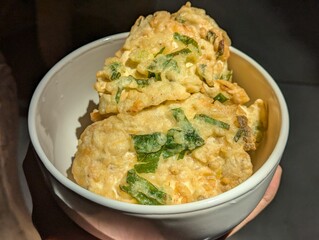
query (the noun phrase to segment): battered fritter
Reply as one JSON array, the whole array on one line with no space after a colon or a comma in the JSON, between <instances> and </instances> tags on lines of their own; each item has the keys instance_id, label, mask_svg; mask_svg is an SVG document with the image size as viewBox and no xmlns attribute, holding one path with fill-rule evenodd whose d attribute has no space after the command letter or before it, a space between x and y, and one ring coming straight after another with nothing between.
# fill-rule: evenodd
<instances>
[{"instance_id":1,"label":"battered fritter","mask_svg":"<svg viewBox=\"0 0 319 240\"><path fill-rule=\"evenodd\" d=\"M78 184L91 191L106 197L127 202L143 204L178 204L196 201L214 196L233 188L251 176L253 167L248 152L256 149L266 127L266 108L264 102L259 99L249 106L243 105L250 100L245 90L232 81L232 71L228 69L227 63L230 41L226 34L203 10L191 7L189 3L173 14L163 11L138 19L133 27L123 47L113 57L106 60L104 69L97 73L97 81L95 87L100 96L99 107L91 115L94 123L87 127L79 139L78 148L72 166L73 177Z\"/></svg>"},{"instance_id":2,"label":"battered fritter","mask_svg":"<svg viewBox=\"0 0 319 240\"><path fill-rule=\"evenodd\" d=\"M174 14L163 11L157 12L152 15L138 18L131 30L130 35L121 50L117 52L116 56L106 60L104 69L97 73L97 82L95 86L100 95L99 114L103 115L109 113L127 112L134 113L150 106L158 105L168 100L184 100L194 93L203 91L203 84L213 86L216 79L230 80L232 74L227 68L227 60L229 56L229 49L230 41L226 33L218 27L214 20L207 16L204 10L190 7L188 3ZM244 98L241 102L248 99Z\"/></svg>"}]
</instances>

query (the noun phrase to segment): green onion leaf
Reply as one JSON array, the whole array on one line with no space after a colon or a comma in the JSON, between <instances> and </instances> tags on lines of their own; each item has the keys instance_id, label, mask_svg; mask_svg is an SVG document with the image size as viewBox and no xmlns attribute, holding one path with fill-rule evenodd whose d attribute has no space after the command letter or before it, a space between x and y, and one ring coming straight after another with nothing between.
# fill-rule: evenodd
<instances>
[{"instance_id":1,"label":"green onion leaf","mask_svg":"<svg viewBox=\"0 0 319 240\"><path fill-rule=\"evenodd\" d=\"M148 74L148 78L153 78L157 81L161 81L161 77L160 73L150 72L149 70Z\"/></svg>"},{"instance_id":2,"label":"green onion leaf","mask_svg":"<svg viewBox=\"0 0 319 240\"><path fill-rule=\"evenodd\" d=\"M167 158L177 155L179 159L183 158L187 151L191 151L205 144L205 142L199 135L188 120L181 108L172 109L173 115L177 123L177 128L173 128L168 131L167 134L157 132L149 134L139 135L132 135L135 150L137 154L137 158L138 162L133 168L139 173L152 173L156 171L160 157Z\"/></svg>"},{"instance_id":3,"label":"green onion leaf","mask_svg":"<svg viewBox=\"0 0 319 240\"><path fill-rule=\"evenodd\" d=\"M119 87L118 86L117 94L116 92L115 99L116 103L119 103L120 98L121 94L124 89L125 88Z\"/></svg>"},{"instance_id":4,"label":"green onion leaf","mask_svg":"<svg viewBox=\"0 0 319 240\"><path fill-rule=\"evenodd\" d=\"M197 42L192 38L182 34L180 34L176 32L175 31L173 38L174 36L174 39L179 41L183 43L188 46L189 45L193 45L197 50L198 51L199 51L199 47Z\"/></svg>"},{"instance_id":5,"label":"green onion leaf","mask_svg":"<svg viewBox=\"0 0 319 240\"><path fill-rule=\"evenodd\" d=\"M141 88L148 86L150 84L148 80L142 79L135 79L135 80L139 87L143 87Z\"/></svg>"},{"instance_id":6,"label":"green onion leaf","mask_svg":"<svg viewBox=\"0 0 319 240\"><path fill-rule=\"evenodd\" d=\"M176 51L166 55L166 57L170 58L174 57L178 55L191 53L191 50L187 48L183 48L183 49Z\"/></svg>"},{"instance_id":7,"label":"green onion leaf","mask_svg":"<svg viewBox=\"0 0 319 240\"><path fill-rule=\"evenodd\" d=\"M159 158L160 160L161 151L157 151L159 152L145 153L138 153L137 155L138 161L139 163L134 166L134 169L139 173L153 173L156 171L158 164Z\"/></svg>"},{"instance_id":8,"label":"green onion leaf","mask_svg":"<svg viewBox=\"0 0 319 240\"><path fill-rule=\"evenodd\" d=\"M206 64L199 64L198 68L198 72L200 76L204 79L205 79L207 66Z\"/></svg>"},{"instance_id":9,"label":"green onion leaf","mask_svg":"<svg viewBox=\"0 0 319 240\"><path fill-rule=\"evenodd\" d=\"M154 59L157 55L162 54L165 49L165 47L162 47L159 52L154 55Z\"/></svg>"},{"instance_id":10,"label":"green onion leaf","mask_svg":"<svg viewBox=\"0 0 319 240\"><path fill-rule=\"evenodd\" d=\"M241 128L239 129L238 130L235 135L233 139L234 139L235 142L238 142L242 135L244 134L245 130Z\"/></svg>"},{"instance_id":11,"label":"green onion leaf","mask_svg":"<svg viewBox=\"0 0 319 240\"><path fill-rule=\"evenodd\" d=\"M181 134L177 135L176 138L178 141L182 141L182 142L185 146L185 148L189 150L193 150L198 147L202 146L205 142L204 141L193 127L185 115L182 109L180 108L175 108L177 109L172 109L173 113L173 115L182 131Z\"/></svg>"},{"instance_id":12,"label":"green onion leaf","mask_svg":"<svg viewBox=\"0 0 319 240\"><path fill-rule=\"evenodd\" d=\"M150 182L143 178L138 175L134 169L132 169L128 171L126 181L128 185L122 185L121 184L120 189L126 192L138 201L138 203L145 205L161 205L165 204L165 203L167 196L165 192L161 191L155 186Z\"/></svg>"},{"instance_id":13,"label":"green onion leaf","mask_svg":"<svg viewBox=\"0 0 319 240\"><path fill-rule=\"evenodd\" d=\"M150 83L149 84L149 79L138 79L136 78L131 75L130 74L127 78L131 80L126 82L128 82L127 85L132 81L134 80L136 82L138 86L143 88L144 87L148 86Z\"/></svg>"},{"instance_id":14,"label":"green onion leaf","mask_svg":"<svg viewBox=\"0 0 319 240\"><path fill-rule=\"evenodd\" d=\"M137 135L132 135L133 143L134 141L134 146L135 150L139 153L147 153L156 152L160 150L162 146L166 143L166 139L167 139L165 134L157 132L151 134Z\"/></svg>"},{"instance_id":15,"label":"green onion leaf","mask_svg":"<svg viewBox=\"0 0 319 240\"><path fill-rule=\"evenodd\" d=\"M167 140L166 144L163 147L162 154L163 158L167 158L173 156L177 154L179 154L184 151L186 146L183 143L183 141L181 141L181 137L178 135L182 134L182 130L176 129L170 129L167 133Z\"/></svg>"},{"instance_id":16,"label":"green onion leaf","mask_svg":"<svg viewBox=\"0 0 319 240\"><path fill-rule=\"evenodd\" d=\"M195 117L195 119L197 119L205 121L205 122L219 127L224 129L229 130L230 126L229 124L219 120L217 120L208 116L204 114L196 114Z\"/></svg>"},{"instance_id":17,"label":"green onion leaf","mask_svg":"<svg viewBox=\"0 0 319 240\"><path fill-rule=\"evenodd\" d=\"M111 75L110 79L113 80L115 80L121 77L121 73L118 70L121 65L121 63L117 62L113 62L112 64L108 65L109 70L111 71Z\"/></svg>"},{"instance_id":18,"label":"green onion leaf","mask_svg":"<svg viewBox=\"0 0 319 240\"><path fill-rule=\"evenodd\" d=\"M233 73L231 69L230 71L229 71L225 74L221 75L220 79L224 80L231 81Z\"/></svg>"},{"instance_id":19,"label":"green onion leaf","mask_svg":"<svg viewBox=\"0 0 319 240\"><path fill-rule=\"evenodd\" d=\"M175 20L180 23L182 23L182 24L186 22L185 18L184 20L180 15L176 17L175 16Z\"/></svg>"},{"instance_id":20,"label":"green onion leaf","mask_svg":"<svg viewBox=\"0 0 319 240\"><path fill-rule=\"evenodd\" d=\"M185 129L192 128L191 124L184 113L184 111L180 108L176 108L171 110L173 114L173 116L177 122L182 128L183 129Z\"/></svg>"},{"instance_id":21,"label":"green onion leaf","mask_svg":"<svg viewBox=\"0 0 319 240\"><path fill-rule=\"evenodd\" d=\"M165 55L160 55L160 56L153 60L151 64L147 67L148 71L148 77L150 78L154 78L159 81L161 80L161 72L166 69L171 69L175 71L179 71L179 68L177 63L176 60L175 61L171 55L171 57L163 56Z\"/></svg>"},{"instance_id":22,"label":"green onion leaf","mask_svg":"<svg viewBox=\"0 0 319 240\"><path fill-rule=\"evenodd\" d=\"M228 98L221 93L219 93L213 98L216 102L216 100L222 103L223 103L228 100L230 100Z\"/></svg>"},{"instance_id":23,"label":"green onion leaf","mask_svg":"<svg viewBox=\"0 0 319 240\"><path fill-rule=\"evenodd\" d=\"M178 69L178 65L176 61L173 59L168 59L164 62L163 63L163 70L166 69L170 68L175 70L176 71L180 70Z\"/></svg>"},{"instance_id":24,"label":"green onion leaf","mask_svg":"<svg viewBox=\"0 0 319 240\"><path fill-rule=\"evenodd\" d=\"M133 143L134 143L134 147L137 153L137 159L139 163L134 166L135 170L140 173L144 172L145 173L155 172L156 169L160 158L162 148L166 142L167 138L165 134L156 132L155 133L142 135L132 135Z\"/></svg>"}]
</instances>

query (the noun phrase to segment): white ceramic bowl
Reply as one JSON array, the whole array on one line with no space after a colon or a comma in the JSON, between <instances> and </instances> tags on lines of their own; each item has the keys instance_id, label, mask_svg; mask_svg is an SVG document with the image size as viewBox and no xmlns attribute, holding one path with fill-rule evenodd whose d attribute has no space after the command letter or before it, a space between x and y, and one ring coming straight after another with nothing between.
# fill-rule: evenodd
<instances>
[{"instance_id":1,"label":"white ceramic bowl","mask_svg":"<svg viewBox=\"0 0 319 240\"><path fill-rule=\"evenodd\" d=\"M252 156L254 167L254 174L247 180L233 189L215 197L196 202L171 206L148 206L126 203L108 199L90 192L77 185L67 177L75 151L79 134L88 123L88 115L93 105L98 102L98 97L93 88L96 72L102 68L106 57L111 56L121 47L128 33L123 33L101 39L81 47L64 58L53 67L45 76L39 84L35 91L31 101L28 120L30 136L34 148L39 158L44 173L57 200L69 216L81 226L99 238L106 238L106 232L117 240L121 236L114 230L118 224L126 224L128 230L132 228L144 228L147 235L147 226L157 226L167 239L201 239L221 236L240 222L253 210L264 194L284 151L287 140L289 128L289 119L286 103L280 90L270 75L255 61L235 48L231 48L230 67L234 72L234 80L246 89L252 100L260 97L267 102L269 113L269 121L267 134L258 150ZM142 236L131 235L138 239Z\"/></svg>"}]
</instances>

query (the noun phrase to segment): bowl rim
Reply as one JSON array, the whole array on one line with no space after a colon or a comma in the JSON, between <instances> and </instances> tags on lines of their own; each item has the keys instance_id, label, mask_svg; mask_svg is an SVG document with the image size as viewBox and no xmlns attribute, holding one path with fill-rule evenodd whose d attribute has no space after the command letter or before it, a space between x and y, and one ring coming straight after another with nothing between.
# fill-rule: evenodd
<instances>
[{"instance_id":1,"label":"bowl rim","mask_svg":"<svg viewBox=\"0 0 319 240\"><path fill-rule=\"evenodd\" d=\"M54 74L66 64L70 62L73 58L77 57L95 47L111 42L127 38L129 32L125 32L104 37L89 43L75 50L64 57L49 70L38 84L32 96L29 107L28 118L28 126L30 139L34 149L40 160L51 175L63 185L77 194L91 201L103 206L133 214L144 215L155 215L178 214L202 210L220 205L224 203L229 202L251 191L267 177L277 166L284 151L288 139L289 129L289 115L287 105L282 93L275 81L264 68L253 59L244 53L234 47L230 47L231 51L247 61L255 67L265 78L273 90L277 98L280 105L281 119L281 127L278 139L275 147L265 163L249 178L234 188L216 196L206 199L194 202L176 205L162 205L158 206L134 204L106 198L85 189L69 179L58 170L54 166L49 160L41 147L36 129L36 116L38 103L42 93L46 85Z\"/></svg>"}]
</instances>

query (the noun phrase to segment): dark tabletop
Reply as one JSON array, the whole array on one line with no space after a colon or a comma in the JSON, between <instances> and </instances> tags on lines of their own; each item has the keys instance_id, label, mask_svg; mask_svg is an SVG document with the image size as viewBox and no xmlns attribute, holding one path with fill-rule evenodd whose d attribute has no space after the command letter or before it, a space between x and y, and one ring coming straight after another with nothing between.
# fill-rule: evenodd
<instances>
[{"instance_id":1,"label":"dark tabletop","mask_svg":"<svg viewBox=\"0 0 319 240\"><path fill-rule=\"evenodd\" d=\"M264 240L319 239L319 191L317 185L319 181L319 110L319 0L290 1L278 0L244 0L240 1L222 0L193 0L192 5L206 10L228 34L232 40L232 45L248 54L263 66L273 77L281 89L286 99L290 115L290 133L287 147L281 162L283 173L281 186L275 199L268 208L246 227L230 239L235 240L257 239ZM139 15L146 15L158 10L176 11L185 1L176 0L148 1L119 0L115 1L95 0L38 1L30 0L1 0L0 15L0 50L5 57L17 84L21 116L26 116L29 102L33 91L43 75L61 58L81 45L111 34L127 31Z\"/></svg>"}]
</instances>

